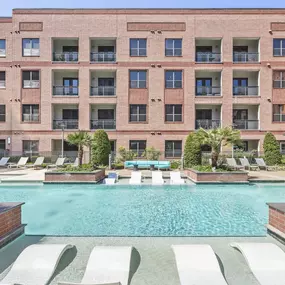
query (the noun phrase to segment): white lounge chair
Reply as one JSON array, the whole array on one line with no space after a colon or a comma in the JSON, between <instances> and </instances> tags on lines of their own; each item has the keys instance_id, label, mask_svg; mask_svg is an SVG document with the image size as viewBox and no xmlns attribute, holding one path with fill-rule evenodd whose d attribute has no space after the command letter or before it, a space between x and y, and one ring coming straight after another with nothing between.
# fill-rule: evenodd
<instances>
[{"instance_id":1,"label":"white lounge chair","mask_svg":"<svg viewBox=\"0 0 285 285\"><path fill-rule=\"evenodd\" d=\"M272 243L230 243L231 246L238 249L243 255L249 267L254 275L261 285L280 285L285 283L285 254L283 250L276 245Z\"/></svg>"},{"instance_id":2,"label":"white lounge chair","mask_svg":"<svg viewBox=\"0 0 285 285\"><path fill-rule=\"evenodd\" d=\"M213 250L210 245L204 244L194 244L192 245L173 245L172 248L174 252L181 285L227 285L227 283L222 275L220 267L217 259Z\"/></svg>"},{"instance_id":3,"label":"white lounge chair","mask_svg":"<svg viewBox=\"0 0 285 285\"><path fill-rule=\"evenodd\" d=\"M28 247L24 249L22 253L17 258L12 267L8 273L0 283L1 284L12 284L35 285L44 285L48 283L54 272L57 266L59 261L66 250L71 248L74 246L67 244L36 244Z\"/></svg>"},{"instance_id":4,"label":"white lounge chair","mask_svg":"<svg viewBox=\"0 0 285 285\"><path fill-rule=\"evenodd\" d=\"M164 183L163 177L162 176L162 172L160 171L152 171L152 185L163 185Z\"/></svg>"},{"instance_id":5,"label":"white lounge chair","mask_svg":"<svg viewBox=\"0 0 285 285\"><path fill-rule=\"evenodd\" d=\"M247 168L249 170L260 170L258 165L251 165L248 160L247 158L239 158L240 161L242 166L246 169Z\"/></svg>"},{"instance_id":6,"label":"white lounge chair","mask_svg":"<svg viewBox=\"0 0 285 285\"><path fill-rule=\"evenodd\" d=\"M260 169L263 168L268 171L271 170L277 171L278 170L278 166L274 165L276 166L268 166L265 162L263 158L255 158L255 160Z\"/></svg>"},{"instance_id":7,"label":"white lounge chair","mask_svg":"<svg viewBox=\"0 0 285 285\"><path fill-rule=\"evenodd\" d=\"M64 165L64 162L66 158L57 158L57 160L55 164L47 165L47 169L50 168L55 168L60 167Z\"/></svg>"},{"instance_id":8,"label":"white lounge chair","mask_svg":"<svg viewBox=\"0 0 285 285\"><path fill-rule=\"evenodd\" d=\"M2 157L0 160L0 167L7 167L9 159L11 158L9 157Z\"/></svg>"},{"instance_id":9,"label":"white lounge chair","mask_svg":"<svg viewBox=\"0 0 285 285\"><path fill-rule=\"evenodd\" d=\"M226 158L227 164L230 168L237 170L242 169L244 169L244 166L240 165L237 164L235 159L233 158Z\"/></svg>"},{"instance_id":10,"label":"white lounge chair","mask_svg":"<svg viewBox=\"0 0 285 285\"><path fill-rule=\"evenodd\" d=\"M119 179L119 174L116 172L110 172L109 171L108 176L109 177L105 178L105 184L110 185L112 185L116 183Z\"/></svg>"},{"instance_id":11,"label":"white lounge chair","mask_svg":"<svg viewBox=\"0 0 285 285\"><path fill-rule=\"evenodd\" d=\"M70 284L68 285L79 284L95 284L118 285L128 285L131 257L132 247L122 246L96 246L92 251L88 261L86 269L83 277L81 283L59 282L58 285L63 285Z\"/></svg>"},{"instance_id":12,"label":"white lounge chair","mask_svg":"<svg viewBox=\"0 0 285 285\"><path fill-rule=\"evenodd\" d=\"M129 179L129 184L136 185L140 185L142 180L142 173L139 171L132 171L130 181Z\"/></svg>"},{"instance_id":13,"label":"white lounge chair","mask_svg":"<svg viewBox=\"0 0 285 285\"><path fill-rule=\"evenodd\" d=\"M39 167L43 167L42 166L44 162L45 157L38 157L34 163L31 167L35 168L34 169Z\"/></svg>"},{"instance_id":14,"label":"white lounge chair","mask_svg":"<svg viewBox=\"0 0 285 285\"><path fill-rule=\"evenodd\" d=\"M176 172L172 171L174 172L170 172L170 184L176 185L185 184L185 180L181 178L181 174L180 172Z\"/></svg>"},{"instance_id":15,"label":"white lounge chair","mask_svg":"<svg viewBox=\"0 0 285 285\"><path fill-rule=\"evenodd\" d=\"M28 161L29 158L27 157L21 157L17 163L12 163L8 164L8 168L12 168L15 167L17 168L26 167L26 165Z\"/></svg>"}]
</instances>

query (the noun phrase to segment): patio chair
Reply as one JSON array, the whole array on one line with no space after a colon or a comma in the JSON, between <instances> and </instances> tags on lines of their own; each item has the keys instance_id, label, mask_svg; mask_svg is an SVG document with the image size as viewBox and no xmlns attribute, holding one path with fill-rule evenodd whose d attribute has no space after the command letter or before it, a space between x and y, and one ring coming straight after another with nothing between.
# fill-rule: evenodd
<instances>
[{"instance_id":1,"label":"patio chair","mask_svg":"<svg viewBox=\"0 0 285 285\"><path fill-rule=\"evenodd\" d=\"M181 178L181 173L177 171L175 171L177 172L174 171L170 172L170 184L174 185L178 185L185 184L185 180Z\"/></svg>"},{"instance_id":2,"label":"patio chair","mask_svg":"<svg viewBox=\"0 0 285 285\"><path fill-rule=\"evenodd\" d=\"M261 285L279 285L284 284L285 276L285 255L284 251L275 244L271 243L231 243L230 245L234 248L238 249L244 257L250 269L254 275Z\"/></svg>"},{"instance_id":3,"label":"patio chair","mask_svg":"<svg viewBox=\"0 0 285 285\"><path fill-rule=\"evenodd\" d=\"M142 173L139 171L132 171L130 181L129 179L129 184L136 185L140 185L142 180Z\"/></svg>"},{"instance_id":4,"label":"patio chair","mask_svg":"<svg viewBox=\"0 0 285 285\"><path fill-rule=\"evenodd\" d=\"M268 166L265 162L263 158L256 158L255 160L260 169L263 168L267 171L271 170L276 171L278 170L278 166L274 165L276 166Z\"/></svg>"},{"instance_id":5,"label":"patio chair","mask_svg":"<svg viewBox=\"0 0 285 285\"><path fill-rule=\"evenodd\" d=\"M28 161L29 158L27 157L21 157L17 163L10 163L8 164L8 168L12 168L14 167L19 168L26 167L26 165Z\"/></svg>"},{"instance_id":6,"label":"patio chair","mask_svg":"<svg viewBox=\"0 0 285 285\"><path fill-rule=\"evenodd\" d=\"M37 157L36 162L35 160L34 164L30 165L27 166L30 167L31 167L35 169L38 168L42 167L44 162L45 157Z\"/></svg>"},{"instance_id":7,"label":"patio chair","mask_svg":"<svg viewBox=\"0 0 285 285\"><path fill-rule=\"evenodd\" d=\"M0 167L7 167L8 166L8 162L10 158L11 157L2 157L0 160Z\"/></svg>"},{"instance_id":8,"label":"patio chair","mask_svg":"<svg viewBox=\"0 0 285 285\"><path fill-rule=\"evenodd\" d=\"M163 177L162 176L162 172L160 171L152 171L152 185L163 185L164 183Z\"/></svg>"},{"instance_id":9,"label":"patio chair","mask_svg":"<svg viewBox=\"0 0 285 285\"><path fill-rule=\"evenodd\" d=\"M66 160L65 156L64 158L59 157L58 159L57 157L57 160L55 164L53 164L47 165L47 169L49 168L53 168L62 167L64 164L65 158Z\"/></svg>"},{"instance_id":10,"label":"patio chair","mask_svg":"<svg viewBox=\"0 0 285 285\"><path fill-rule=\"evenodd\" d=\"M84 275L80 283L63 282L59 282L58 285L77 284L97 284L124 285L128 285L130 269L132 246L96 246L92 251L89 258Z\"/></svg>"},{"instance_id":11,"label":"patio chair","mask_svg":"<svg viewBox=\"0 0 285 285\"><path fill-rule=\"evenodd\" d=\"M210 245L204 244L192 244L190 245L171 245L175 255L177 268L181 285L187 285L191 284L200 285L207 285L211 284L220 285L227 285L220 268L219 263L213 250Z\"/></svg>"},{"instance_id":12,"label":"patio chair","mask_svg":"<svg viewBox=\"0 0 285 285\"><path fill-rule=\"evenodd\" d=\"M238 170L240 169L244 169L244 166L240 165L237 164L235 159L233 158L226 158L227 165L232 169Z\"/></svg>"},{"instance_id":13,"label":"patio chair","mask_svg":"<svg viewBox=\"0 0 285 285\"><path fill-rule=\"evenodd\" d=\"M117 182L119 178L119 174L115 172L109 172L108 174L108 178L105 178L105 184L112 185L110 184L115 184Z\"/></svg>"},{"instance_id":14,"label":"patio chair","mask_svg":"<svg viewBox=\"0 0 285 285\"><path fill-rule=\"evenodd\" d=\"M251 165L248 160L247 158L239 158L240 161L242 166L246 169L247 168L249 170L260 170L258 165Z\"/></svg>"},{"instance_id":15,"label":"patio chair","mask_svg":"<svg viewBox=\"0 0 285 285\"><path fill-rule=\"evenodd\" d=\"M8 273L0 283L1 284L16 284L31 285L48 284L61 258L65 251L73 247L72 245L66 244L34 244L36 245L31 245L24 249L22 253L18 257L14 263L12 267Z\"/></svg>"}]
</instances>

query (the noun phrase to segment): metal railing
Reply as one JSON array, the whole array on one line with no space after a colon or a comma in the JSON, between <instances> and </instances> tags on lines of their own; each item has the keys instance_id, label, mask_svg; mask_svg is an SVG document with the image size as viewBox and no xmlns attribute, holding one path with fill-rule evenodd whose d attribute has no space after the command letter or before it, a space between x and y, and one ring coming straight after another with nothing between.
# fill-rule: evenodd
<instances>
[{"instance_id":1,"label":"metal railing","mask_svg":"<svg viewBox=\"0 0 285 285\"><path fill-rule=\"evenodd\" d=\"M116 93L116 87L114 86L97 86L95 87L91 86L90 93L91 96L114 96Z\"/></svg>"},{"instance_id":2,"label":"metal railing","mask_svg":"<svg viewBox=\"0 0 285 285\"><path fill-rule=\"evenodd\" d=\"M285 88L285 80L273 80L273 88Z\"/></svg>"},{"instance_id":3,"label":"metal railing","mask_svg":"<svg viewBox=\"0 0 285 285\"><path fill-rule=\"evenodd\" d=\"M129 88L146 88L146 80L130 80L129 86L131 87Z\"/></svg>"},{"instance_id":4,"label":"metal railing","mask_svg":"<svg viewBox=\"0 0 285 285\"><path fill-rule=\"evenodd\" d=\"M6 86L6 81L4 80L0 80L0 88L5 88Z\"/></svg>"},{"instance_id":5,"label":"metal railing","mask_svg":"<svg viewBox=\"0 0 285 285\"><path fill-rule=\"evenodd\" d=\"M107 63L111 63L116 62L116 53L112 52L92 52L90 58L91 62Z\"/></svg>"},{"instance_id":6,"label":"metal railing","mask_svg":"<svg viewBox=\"0 0 285 285\"><path fill-rule=\"evenodd\" d=\"M285 48L273 48L273 56L285 56Z\"/></svg>"},{"instance_id":7,"label":"metal railing","mask_svg":"<svg viewBox=\"0 0 285 285\"><path fill-rule=\"evenodd\" d=\"M182 120L182 114L166 114L166 121L169 122L181 122Z\"/></svg>"},{"instance_id":8,"label":"metal railing","mask_svg":"<svg viewBox=\"0 0 285 285\"><path fill-rule=\"evenodd\" d=\"M40 83L39 80L23 80L23 88L38 88L40 87Z\"/></svg>"},{"instance_id":9,"label":"metal railing","mask_svg":"<svg viewBox=\"0 0 285 285\"><path fill-rule=\"evenodd\" d=\"M146 56L147 53L146 48L131 48L130 51L130 56Z\"/></svg>"},{"instance_id":10,"label":"metal railing","mask_svg":"<svg viewBox=\"0 0 285 285\"><path fill-rule=\"evenodd\" d=\"M78 87L70 86L53 86L53 95L56 96L78 96Z\"/></svg>"},{"instance_id":11,"label":"metal railing","mask_svg":"<svg viewBox=\"0 0 285 285\"><path fill-rule=\"evenodd\" d=\"M221 61L221 53L205 52L196 52L196 62L201 63L220 63Z\"/></svg>"},{"instance_id":12,"label":"metal railing","mask_svg":"<svg viewBox=\"0 0 285 285\"><path fill-rule=\"evenodd\" d=\"M60 129L60 130L64 128L65 129L78 129L78 119L65 119L63 120L53 120L53 129Z\"/></svg>"},{"instance_id":13,"label":"metal railing","mask_svg":"<svg viewBox=\"0 0 285 285\"><path fill-rule=\"evenodd\" d=\"M236 119L234 120L233 121L233 127L234 129L247 130L255 130L259 129L259 120L244 120Z\"/></svg>"},{"instance_id":14,"label":"metal railing","mask_svg":"<svg viewBox=\"0 0 285 285\"><path fill-rule=\"evenodd\" d=\"M90 129L102 129L109 130L116 129L116 120L112 119L107 119L105 120L91 120L90 123Z\"/></svg>"},{"instance_id":15,"label":"metal railing","mask_svg":"<svg viewBox=\"0 0 285 285\"><path fill-rule=\"evenodd\" d=\"M244 63L249 62L259 62L259 53L255 52L254 53L244 52L234 52L233 55L233 62L240 62Z\"/></svg>"},{"instance_id":16,"label":"metal railing","mask_svg":"<svg viewBox=\"0 0 285 285\"><path fill-rule=\"evenodd\" d=\"M276 122L285 122L285 114L273 114L273 121Z\"/></svg>"},{"instance_id":17,"label":"metal railing","mask_svg":"<svg viewBox=\"0 0 285 285\"><path fill-rule=\"evenodd\" d=\"M221 124L221 121L219 120L202 119L201 119L195 121L195 128L197 129L201 128L206 129L212 129L219 128Z\"/></svg>"},{"instance_id":18,"label":"metal railing","mask_svg":"<svg viewBox=\"0 0 285 285\"><path fill-rule=\"evenodd\" d=\"M170 89L173 88L182 88L182 80L166 80L165 83L165 87Z\"/></svg>"},{"instance_id":19,"label":"metal railing","mask_svg":"<svg viewBox=\"0 0 285 285\"><path fill-rule=\"evenodd\" d=\"M165 51L165 56L181 56L182 54L182 48L166 48Z\"/></svg>"},{"instance_id":20,"label":"metal railing","mask_svg":"<svg viewBox=\"0 0 285 285\"><path fill-rule=\"evenodd\" d=\"M36 48L31 48L29 49L23 49L23 56L39 56L40 54L40 49Z\"/></svg>"},{"instance_id":21,"label":"metal railing","mask_svg":"<svg viewBox=\"0 0 285 285\"><path fill-rule=\"evenodd\" d=\"M233 95L250 96L256 96L258 95L258 91L259 87L257 86L234 86L233 89Z\"/></svg>"},{"instance_id":22,"label":"metal railing","mask_svg":"<svg viewBox=\"0 0 285 285\"><path fill-rule=\"evenodd\" d=\"M168 150L166 151L165 152L165 157L168 158L178 158L182 156L182 150Z\"/></svg>"},{"instance_id":23,"label":"metal railing","mask_svg":"<svg viewBox=\"0 0 285 285\"><path fill-rule=\"evenodd\" d=\"M78 52L54 52L53 55L53 61L58 62L77 62L78 60Z\"/></svg>"},{"instance_id":24,"label":"metal railing","mask_svg":"<svg viewBox=\"0 0 285 285\"><path fill-rule=\"evenodd\" d=\"M133 122L145 122L146 120L146 114L130 114L130 121Z\"/></svg>"},{"instance_id":25,"label":"metal railing","mask_svg":"<svg viewBox=\"0 0 285 285\"><path fill-rule=\"evenodd\" d=\"M221 94L221 88L218 86L196 86L196 96L220 96Z\"/></svg>"},{"instance_id":26,"label":"metal railing","mask_svg":"<svg viewBox=\"0 0 285 285\"><path fill-rule=\"evenodd\" d=\"M39 114L23 114L22 117L22 121L25 122L38 122L39 120Z\"/></svg>"},{"instance_id":27,"label":"metal railing","mask_svg":"<svg viewBox=\"0 0 285 285\"><path fill-rule=\"evenodd\" d=\"M0 49L0 57L5 57L6 55L6 49Z\"/></svg>"}]
</instances>

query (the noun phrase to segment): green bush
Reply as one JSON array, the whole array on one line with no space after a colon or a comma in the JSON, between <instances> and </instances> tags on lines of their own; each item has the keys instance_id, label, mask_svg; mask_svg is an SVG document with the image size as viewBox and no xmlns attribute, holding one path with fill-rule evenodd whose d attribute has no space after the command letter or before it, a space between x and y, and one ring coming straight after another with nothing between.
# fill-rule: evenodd
<instances>
[{"instance_id":1,"label":"green bush","mask_svg":"<svg viewBox=\"0 0 285 285\"><path fill-rule=\"evenodd\" d=\"M201 151L201 146L200 142L197 137L195 133L190 133L187 138L185 143L184 152L184 166L185 168L189 168L195 165L201 165L202 156Z\"/></svg>"},{"instance_id":2,"label":"green bush","mask_svg":"<svg viewBox=\"0 0 285 285\"><path fill-rule=\"evenodd\" d=\"M175 160L171 161L171 167L170 165L171 169L179 169L181 166L181 161L179 160Z\"/></svg>"},{"instance_id":3,"label":"green bush","mask_svg":"<svg viewBox=\"0 0 285 285\"><path fill-rule=\"evenodd\" d=\"M116 162L118 163L114 163L113 166L114 169L124 169L124 163L120 162Z\"/></svg>"},{"instance_id":4,"label":"green bush","mask_svg":"<svg viewBox=\"0 0 285 285\"><path fill-rule=\"evenodd\" d=\"M93 139L91 145L91 159L92 165L96 166L101 165L108 165L109 159L109 155L111 152L111 147L109 139L107 133L103 130L97 130L94 134Z\"/></svg>"},{"instance_id":5,"label":"green bush","mask_svg":"<svg viewBox=\"0 0 285 285\"><path fill-rule=\"evenodd\" d=\"M197 171L202 172L213 172L213 170L212 166L210 165L196 165L198 166L193 166L192 168ZM215 172L229 172L234 171L226 166L221 166L217 168L214 171Z\"/></svg>"},{"instance_id":6,"label":"green bush","mask_svg":"<svg viewBox=\"0 0 285 285\"><path fill-rule=\"evenodd\" d=\"M75 167L71 165L67 165L62 168L56 170L56 172L91 172L95 169L94 168L91 164L82 164L81 166Z\"/></svg>"},{"instance_id":7,"label":"green bush","mask_svg":"<svg viewBox=\"0 0 285 285\"><path fill-rule=\"evenodd\" d=\"M120 156L119 161L121 162L130 161L128 160L133 160L137 157L137 153L134 152L130 150L131 151L127 151L124 147L120 146L122 147L119 147L118 151Z\"/></svg>"},{"instance_id":8,"label":"green bush","mask_svg":"<svg viewBox=\"0 0 285 285\"><path fill-rule=\"evenodd\" d=\"M146 158L148 160L158 160L161 154L162 153L158 150L157 150L153 147L149 147L148 149L147 147L142 155L142 157Z\"/></svg>"},{"instance_id":9,"label":"green bush","mask_svg":"<svg viewBox=\"0 0 285 285\"><path fill-rule=\"evenodd\" d=\"M280 148L278 143L275 137L272 133L267 133L265 136L263 144L264 154L266 164L271 165L281 164L282 156L280 152Z\"/></svg>"}]
</instances>

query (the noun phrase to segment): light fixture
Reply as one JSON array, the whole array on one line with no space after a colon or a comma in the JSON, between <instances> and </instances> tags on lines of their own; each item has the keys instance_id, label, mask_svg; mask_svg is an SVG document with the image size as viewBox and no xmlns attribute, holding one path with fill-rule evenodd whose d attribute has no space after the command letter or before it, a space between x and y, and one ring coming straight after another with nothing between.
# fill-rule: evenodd
<instances>
[{"instance_id":1,"label":"light fixture","mask_svg":"<svg viewBox=\"0 0 285 285\"><path fill-rule=\"evenodd\" d=\"M10 145L11 143L11 137L8 137L7 140L7 144Z\"/></svg>"}]
</instances>

